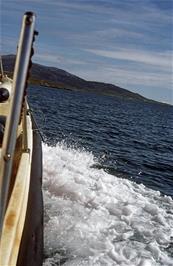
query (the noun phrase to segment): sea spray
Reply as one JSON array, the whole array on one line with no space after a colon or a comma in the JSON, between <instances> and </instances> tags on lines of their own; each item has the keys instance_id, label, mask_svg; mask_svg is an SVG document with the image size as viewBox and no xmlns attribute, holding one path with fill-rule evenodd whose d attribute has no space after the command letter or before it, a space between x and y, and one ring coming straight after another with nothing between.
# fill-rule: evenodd
<instances>
[{"instance_id":1,"label":"sea spray","mask_svg":"<svg viewBox=\"0 0 173 266\"><path fill-rule=\"evenodd\" d=\"M143 185L139 185L126 179L121 179L107 173L102 169L96 169L92 167L97 161L93 154L85 151L67 147L64 143L59 143L54 147L43 145L43 179L45 211L45 259L44 266L57 265L86 265L128 265L130 266L135 265L142 266L159 265L172 266L173 234L173 202L171 198L166 196L161 196L159 192L147 188Z\"/></svg>"}]
</instances>

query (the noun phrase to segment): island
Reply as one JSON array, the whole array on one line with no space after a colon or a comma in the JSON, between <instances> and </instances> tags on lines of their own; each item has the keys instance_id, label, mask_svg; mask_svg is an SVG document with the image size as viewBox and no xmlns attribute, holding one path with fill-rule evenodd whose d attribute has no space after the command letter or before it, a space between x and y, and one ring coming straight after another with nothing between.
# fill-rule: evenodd
<instances>
[{"instance_id":1,"label":"island","mask_svg":"<svg viewBox=\"0 0 173 266\"><path fill-rule=\"evenodd\" d=\"M132 92L128 90L112 84L100 82L92 81L88 81L83 79L64 70L54 67L45 66L37 63L32 63L32 67L29 80L29 83L33 85L37 85L41 86L68 90L75 91L88 92L98 94L111 96L131 100L137 100L145 102L164 104L144 97L137 93ZM15 55L3 55L2 58L4 68L4 72L9 76L12 77L14 68L15 60Z\"/></svg>"}]
</instances>

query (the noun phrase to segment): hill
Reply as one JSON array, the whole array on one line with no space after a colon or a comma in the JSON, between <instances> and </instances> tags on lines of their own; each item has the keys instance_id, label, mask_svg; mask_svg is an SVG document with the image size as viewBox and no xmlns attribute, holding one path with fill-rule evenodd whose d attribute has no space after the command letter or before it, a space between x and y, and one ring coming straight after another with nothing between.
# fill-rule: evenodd
<instances>
[{"instance_id":1,"label":"hill","mask_svg":"<svg viewBox=\"0 0 173 266\"><path fill-rule=\"evenodd\" d=\"M134 99L144 101L152 101L140 95L141 94L134 93L128 90L115 85L101 82L91 81L87 81L63 70L58 68L45 66L39 64L33 63L31 72L30 83L33 84L50 87L70 90L75 91L79 91L90 92L98 94L107 95L124 98L130 99ZM5 72L12 76L15 60L15 55L4 55L2 57L4 69Z\"/></svg>"}]
</instances>

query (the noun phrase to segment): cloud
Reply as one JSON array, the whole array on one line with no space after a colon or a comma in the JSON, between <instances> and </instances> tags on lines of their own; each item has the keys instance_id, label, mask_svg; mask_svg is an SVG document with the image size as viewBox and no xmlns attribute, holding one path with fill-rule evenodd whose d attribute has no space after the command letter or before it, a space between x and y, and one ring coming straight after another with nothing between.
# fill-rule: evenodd
<instances>
[{"instance_id":1,"label":"cloud","mask_svg":"<svg viewBox=\"0 0 173 266\"><path fill-rule=\"evenodd\" d=\"M118 68L110 68L110 67L105 69L106 72L109 73L109 78L116 80L120 83L127 87L127 85L131 87L133 86L138 87L142 86L156 88L161 88L166 86L167 88L171 88L172 81L169 74L168 73L156 72L151 72L147 69L143 70L132 70L129 68L120 69Z\"/></svg>"},{"instance_id":2,"label":"cloud","mask_svg":"<svg viewBox=\"0 0 173 266\"><path fill-rule=\"evenodd\" d=\"M75 65L80 67L81 65L85 65L86 67L86 63L80 60L70 58L66 58L62 55L57 55L49 53L48 54L45 50L44 54L42 51L42 53L38 52L34 57L34 61L37 63L40 63L45 64L50 66L55 65L58 67L65 68L67 71L70 66L73 67Z\"/></svg>"},{"instance_id":3,"label":"cloud","mask_svg":"<svg viewBox=\"0 0 173 266\"><path fill-rule=\"evenodd\" d=\"M171 7L163 0L109 0L48 0L5 0L2 5L2 30L3 40L1 45L5 53L15 50L23 12L29 8L33 10L37 13L36 27L40 33L35 44L36 52L33 59L40 63L61 68L89 80L98 80L112 83L139 91L138 87L142 89L145 96L145 88L159 88L164 90L165 87L170 88L172 85L172 67L171 63L172 37L172 16Z\"/></svg>"},{"instance_id":4,"label":"cloud","mask_svg":"<svg viewBox=\"0 0 173 266\"><path fill-rule=\"evenodd\" d=\"M144 96L153 99L173 104L173 81L171 78L170 74L156 71L150 71L150 69L145 68L140 70L140 68L132 70L128 65L126 67L122 68L106 66L106 67L100 64L100 66L98 66L94 69L95 70L91 69L87 71L83 68L82 68L77 72L81 77L88 80L105 81L105 80L109 83L111 83L130 90L134 92L139 93Z\"/></svg>"},{"instance_id":5,"label":"cloud","mask_svg":"<svg viewBox=\"0 0 173 266\"><path fill-rule=\"evenodd\" d=\"M86 51L94 54L100 56L118 60L129 61L150 65L165 67L166 67L170 68L172 63L171 56L172 58L172 52L170 51L164 53L158 52L146 51L130 49L118 48L120 49L118 49L114 51L103 50L87 49Z\"/></svg>"},{"instance_id":6,"label":"cloud","mask_svg":"<svg viewBox=\"0 0 173 266\"><path fill-rule=\"evenodd\" d=\"M130 0L132 1L126 0L98 0L94 1L94 0L90 1L76 0L68 1L70 0L61 0L57 1L53 0L49 2L49 3L56 8L61 9L65 12L69 13L69 11L74 12L86 13L90 15L94 14L94 15L102 17L103 20L109 18L113 21L119 23L126 24L136 24L136 22L142 22L145 24L158 22L161 19L162 23L169 22L172 18L171 12L165 12L165 10L160 8L158 4L152 3L155 1L147 0L142 1L136 0ZM156 1L159 2L159 0Z\"/></svg>"},{"instance_id":7,"label":"cloud","mask_svg":"<svg viewBox=\"0 0 173 266\"><path fill-rule=\"evenodd\" d=\"M169 73L165 73L154 71L150 71L150 69L132 69L128 66L124 66L124 68L122 68L111 66L104 66L100 64L100 66L96 66L95 71L92 69L86 72L84 68L81 68L80 72L80 76L88 80L107 81L108 83L112 83L126 88L135 88L142 89L143 87L158 88L165 88L171 89L172 85L172 81L171 77Z\"/></svg>"}]
</instances>

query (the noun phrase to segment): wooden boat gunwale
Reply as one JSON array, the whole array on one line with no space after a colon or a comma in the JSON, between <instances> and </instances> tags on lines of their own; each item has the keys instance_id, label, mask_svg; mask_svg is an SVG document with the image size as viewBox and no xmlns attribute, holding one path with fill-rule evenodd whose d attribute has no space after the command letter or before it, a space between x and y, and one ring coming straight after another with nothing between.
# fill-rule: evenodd
<instances>
[{"instance_id":1,"label":"wooden boat gunwale","mask_svg":"<svg viewBox=\"0 0 173 266\"><path fill-rule=\"evenodd\" d=\"M17 260L23 231L26 214L28 198L29 188L30 182L31 164L32 154L33 138L31 128L31 119L28 115L27 120L27 131L29 131L28 137L27 141L28 141L29 152L24 152L21 154L21 158L19 162L19 168L17 174L12 192L10 198L4 220L3 228L0 245L0 265L16 265Z\"/></svg>"}]
</instances>

